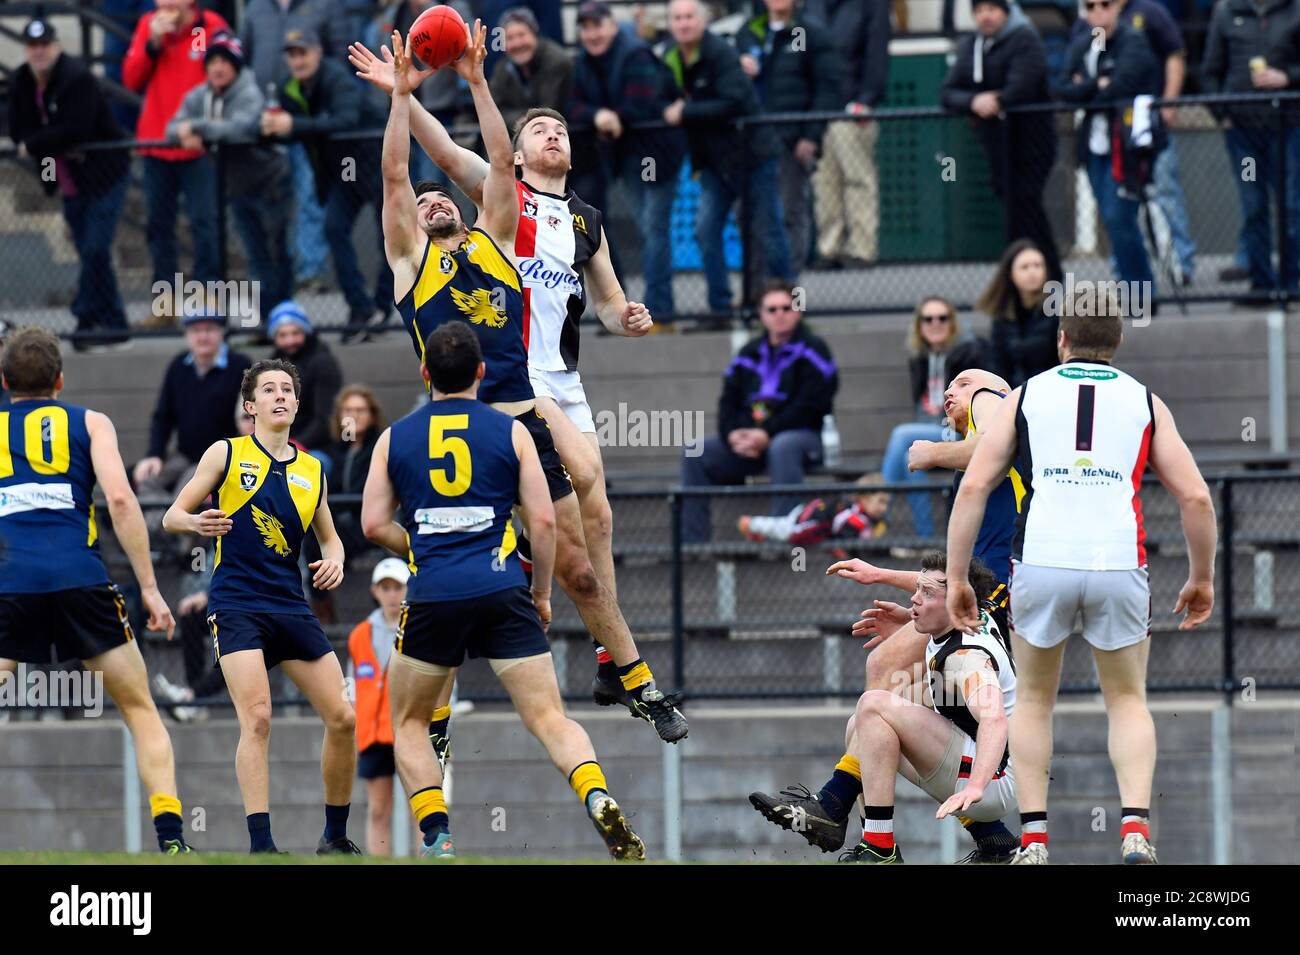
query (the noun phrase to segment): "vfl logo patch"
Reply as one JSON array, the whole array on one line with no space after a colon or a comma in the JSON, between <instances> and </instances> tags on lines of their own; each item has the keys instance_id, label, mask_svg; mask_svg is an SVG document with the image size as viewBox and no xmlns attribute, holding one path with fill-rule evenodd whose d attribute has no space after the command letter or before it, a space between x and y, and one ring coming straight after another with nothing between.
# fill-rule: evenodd
<instances>
[{"instance_id":1,"label":"vfl logo patch","mask_svg":"<svg viewBox=\"0 0 1300 955\"><path fill-rule=\"evenodd\" d=\"M290 555L291 549L284 535L283 523L253 505L251 509L252 518L265 546L271 549L279 556L286 557Z\"/></svg>"},{"instance_id":2,"label":"vfl logo patch","mask_svg":"<svg viewBox=\"0 0 1300 955\"><path fill-rule=\"evenodd\" d=\"M538 205L534 200L525 198L522 209L523 215L529 218L536 218L538 211Z\"/></svg>"},{"instance_id":3,"label":"vfl logo patch","mask_svg":"<svg viewBox=\"0 0 1300 955\"><path fill-rule=\"evenodd\" d=\"M255 485L258 477L252 473L240 473L240 485L242 490L247 491L252 490Z\"/></svg>"},{"instance_id":4,"label":"vfl logo patch","mask_svg":"<svg viewBox=\"0 0 1300 955\"><path fill-rule=\"evenodd\" d=\"M439 269L442 274L451 274L454 270L454 263L451 257L445 251L441 253L439 265Z\"/></svg>"}]
</instances>

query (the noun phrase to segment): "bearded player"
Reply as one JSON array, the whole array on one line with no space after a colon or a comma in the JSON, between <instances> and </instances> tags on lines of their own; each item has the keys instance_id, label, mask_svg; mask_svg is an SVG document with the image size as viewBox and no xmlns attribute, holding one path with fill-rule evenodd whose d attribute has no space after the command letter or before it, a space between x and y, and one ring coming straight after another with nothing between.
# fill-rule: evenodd
<instances>
[{"instance_id":1,"label":"bearded player","mask_svg":"<svg viewBox=\"0 0 1300 955\"><path fill-rule=\"evenodd\" d=\"M517 419L531 435L548 482L557 520L556 576L598 643L608 648L621 697L634 715L651 723L663 740L674 743L688 735L687 721L656 686L649 667L641 658L614 596L595 571L586 551L579 505L545 419L537 412L524 335L525 289L514 255L502 251L515 248L521 209L514 175L515 151L482 72L486 53L486 29L476 22L468 50L452 67L470 86L488 155L488 167L479 184L482 210L474 228L467 227L451 194L439 185L424 181L412 190L408 171L414 88L433 71L412 68L408 41L393 33L392 72L395 84L383 151L385 249L395 277L394 297L422 362L427 335L446 321L468 321L479 338L487 368L478 398Z\"/></svg>"},{"instance_id":2,"label":"bearded player","mask_svg":"<svg viewBox=\"0 0 1300 955\"><path fill-rule=\"evenodd\" d=\"M753 792L749 802L770 821L788 829L800 818L799 831L810 843L830 853L842 847L852 806L862 791L861 768L854 754L853 723L850 719L847 747L824 786L815 794L799 785L775 795ZM956 471L954 495L981 436L977 422L990 421L1010 389L1007 381L983 369L967 369L956 376L945 393L944 409L953 428L966 436L961 442L916 441L908 451L911 470L950 469ZM928 635L917 630L908 607L877 599L852 629L853 635L867 637L866 690L908 695L923 673ZM1024 488L1017 471L1012 467L994 492L980 528L975 555L997 578L986 605L1001 635L1010 634L1009 582L1012 541ZM958 818L976 842L976 848L962 861L973 864L1002 864L1010 862L1017 846L1014 836L998 819L980 821L963 814ZM915 572L880 568L858 558L833 563L826 572L867 585L886 584L914 594L921 575Z\"/></svg>"},{"instance_id":3,"label":"bearded player","mask_svg":"<svg viewBox=\"0 0 1300 955\"><path fill-rule=\"evenodd\" d=\"M558 111L541 107L528 110L515 125L513 161L520 176L514 184L520 217L513 246L523 280L525 345L537 409L549 425L556 447L576 491L581 518L582 542L597 577L615 599L617 595L612 547L612 514L606 494L603 467L592 414L578 370L580 319L590 300L602 325L612 334L637 338L650 332L653 322L644 304L628 301L613 269L600 213L565 186L571 155L566 121ZM472 201L482 215L489 164L477 154L456 144L439 121L412 99L409 129L429 156ZM592 628L599 667L593 683L593 700L602 706L628 702L612 650ZM388 49L381 60L358 43L350 47L350 58L359 75L389 93L393 88L393 70Z\"/></svg>"}]
</instances>

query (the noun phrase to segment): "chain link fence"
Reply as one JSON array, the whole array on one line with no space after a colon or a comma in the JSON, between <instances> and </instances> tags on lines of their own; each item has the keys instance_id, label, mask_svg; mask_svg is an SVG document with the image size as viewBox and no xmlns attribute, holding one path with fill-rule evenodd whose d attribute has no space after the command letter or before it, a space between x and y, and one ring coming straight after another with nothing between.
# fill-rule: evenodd
<instances>
[{"instance_id":1,"label":"chain link fence","mask_svg":"<svg viewBox=\"0 0 1300 955\"><path fill-rule=\"evenodd\" d=\"M784 276L800 287L804 310L813 315L907 312L925 295L942 295L968 309L979 299L1008 240L1028 236L1051 248L1048 271L1074 282L1130 277L1134 255L1146 256L1158 304L1294 299L1297 277L1295 231L1300 221L1300 130L1292 120L1300 93L1183 98L1137 218L1140 254L1125 240L1116 255L1115 226L1077 161L1080 137L1089 135L1073 108L1053 104L1009 110L1006 121L983 126L928 106L881 109L868 122L835 113L760 116L741 124L747 143L799 124L825 124L817 168L802 168L784 153L746 179L730 211L686 162L669 191L635 171L606 169L599 190L605 203L606 232L629 298L673 302L659 320L749 318L764 277ZM141 159L132 156L122 190L73 208L57 191L57 163L36 164L0 150L0 187L11 195L0 216L9 267L0 275L0 299L11 322L40 324L88 340L117 337L106 325L105 308L119 297L133 333L174 329L157 284L172 298L174 276L157 273L157 229L150 233ZM263 286L227 201L179 202L176 247L182 284L195 278L195 220L216 228L218 281ZM299 282L294 294L320 328L340 329L356 315L334 280ZM383 267L382 240L373 208L349 209L352 245L366 286L374 288ZM647 288L644 264L648 238L671 247L668 288ZM193 174L211 179L212 195L229 197L237 190L220 149L210 152ZM107 170L139 142L79 146ZM375 150L381 130L348 133L359 154ZM1244 108L1255 116L1255 127L1225 130L1215 117L1239 116ZM378 171L356 163L339 175L378 177ZM328 254L318 250L312 268L329 276ZM456 130L462 142L475 143L475 129ZM88 272L79 295L77 279L82 264ZM256 329L256 310L240 322ZM660 198L652 207L642 205L652 191Z\"/></svg>"}]
</instances>

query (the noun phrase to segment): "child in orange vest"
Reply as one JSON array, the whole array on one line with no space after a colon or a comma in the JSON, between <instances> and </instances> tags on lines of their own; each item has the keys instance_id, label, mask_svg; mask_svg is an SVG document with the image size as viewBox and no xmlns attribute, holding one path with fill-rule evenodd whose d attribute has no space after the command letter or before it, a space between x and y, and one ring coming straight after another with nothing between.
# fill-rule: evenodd
<instances>
[{"instance_id":1,"label":"child in orange vest","mask_svg":"<svg viewBox=\"0 0 1300 955\"><path fill-rule=\"evenodd\" d=\"M387 681L387 674L410 572L404 561L391 557L379 562L372 574L371 594L378 606L366 620L356 626L349 636L349 660L348 673L355 691L356 735L358 750L358 776L366 781L368 810L367 831L367 850L370 855L391 856L390 845L395 767L392 729Z\"/></svg>"}]
</instances>

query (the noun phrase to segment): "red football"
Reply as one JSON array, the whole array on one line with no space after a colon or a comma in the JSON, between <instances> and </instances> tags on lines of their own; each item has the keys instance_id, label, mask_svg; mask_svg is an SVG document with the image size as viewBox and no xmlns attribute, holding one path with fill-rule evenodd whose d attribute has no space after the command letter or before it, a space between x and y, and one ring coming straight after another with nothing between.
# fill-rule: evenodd
<instances>
[{"instance_id":1,"label":"red football","mask_svg":"<svg viewBox=\"0 0 1300 955\"><path fill-rule=\"evenodd\" d=\"M468 30L464 21L455 9L447 5L437 5L421 13L413 23L409 32L410 46L412 53L429 68L441 68L456 60L465 52L468 42Z\"/></svg>"}]
</instances>

